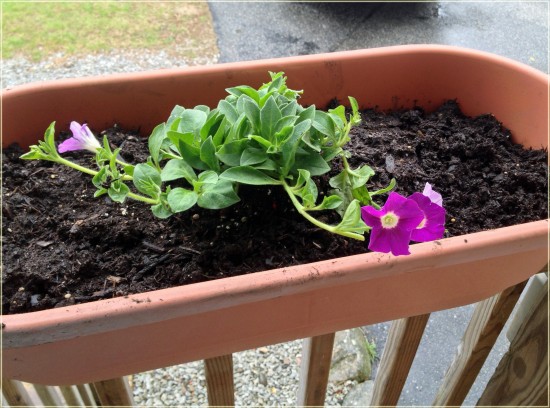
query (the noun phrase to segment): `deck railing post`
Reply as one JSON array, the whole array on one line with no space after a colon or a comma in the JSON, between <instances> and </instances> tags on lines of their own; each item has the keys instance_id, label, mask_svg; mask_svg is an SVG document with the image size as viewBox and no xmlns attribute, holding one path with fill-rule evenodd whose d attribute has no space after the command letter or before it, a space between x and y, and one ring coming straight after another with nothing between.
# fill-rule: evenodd
<instances>
[{"instance_id":1,"label":"deck railing post","mask_svg":"<svg viewBox=\"0 0 550 408\"><path fill-rule=\"evenodd\" d=\"M302 357L300 379L298 391L297 402L297 406L323 406L325 399L330 369L335 335L335 333L331 333L309 338L303 340Z\"/></svg>"},{"instance_id":2,"label":"deck railing post","mask_svg":"<svg viewBox=\"0 0 550 408\"><path fill-rule=\"evenodd\" d=\"M396 406L409 372L430 315L426 314L397 320L392 323L384 349L377 375L376 375L371 406Z\"/></svg>"},{"instance_id":3,"label":"deck railing post","mask_svg":"<svg viewBox=\"0 0 550 408\"><path fill-rule=\"evenodd\" d=\"M232 354L230 354L204 360L207 388L208 402L210 406L234 406L235 402L234 389L233 364Z\"/></svg>"},{"instance_id":4,"label":"deck railing post","mask_svg":"<svg viewBox=\"0 0 550 408\"><path fill-rule=\"evenodd\" d=\"M511 342L509 351L502 358L494 373L477 404L479 406L548 406L548 291L530 316L525 319Z\"/></svg>"},{"instance_id":5,"label":"deck railing post","mask_svg":"<svg viewBox=\"0 0 550 408\"><path fill-rule=\"evenodd\" d=\"M474 312L463 337L457 353L446 374L433 402L433 406L458 406L462 405L499 335L507 321L525 286L526 281L505 290L501 293L478 303L475 308Z\"/></svg>"},{"instance_id":6,"label":"deck railing post","mask_svg":"<svg viewBox=\"0 0 550 408\"><path fill-rule=\"evenodd\" d=\"M93 383L93 386L98 396L101 406L133 406L134 404L132 392L129 383L125 377L121 377L113 379L101 381Z\"/></svg>"},{"instance_id":7,"label":"deck railing post","mask_svg":"<svg viewBox=\"0 0 550 408\"><path fill-rule=\"evenodd\" d=\"M2 378L2 393L7 403L11 406L35 406L31 399L27 391L22 383L18 381Z\"/></svg>"}]
</instances>

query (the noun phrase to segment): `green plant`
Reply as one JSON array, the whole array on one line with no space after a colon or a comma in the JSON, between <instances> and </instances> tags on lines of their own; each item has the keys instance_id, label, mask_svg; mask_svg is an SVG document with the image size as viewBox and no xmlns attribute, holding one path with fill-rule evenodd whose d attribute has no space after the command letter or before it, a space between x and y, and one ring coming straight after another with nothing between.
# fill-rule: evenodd
<instances>
[{"instance_id":1,"label":"green plant","mask_svg":"<svg viewBox=\"0 0 550 408\"><path fill-rule=\"evenodd\" d=\"M361 121L356 99L349 97L351 114L341 105L325 112L313 106L303 107L297 101L302 91L288 89L284 73L270 73L271 81L256 89L249 86L239 86L226 89L229 95L213 109L202 105L189 109L176 105L166 122L155 127L148 141L150 155L145 163L131 164L119 160L120 149L112 150L105 137L102 146L87 127L72 122L73 136L57 148L54 141L54 122L46 132L46 138L21 158L50 160L69 166L93 176L92 180L97 189L95 197L106 194L117 203L130 198L148 203L157 217L166 218L176 213L187 211L195 205L209 209L221 209L239 202L239 185L280 186L301 215L318 227L343 236L364 241L364 232L373 229L370 246L384 252L407 254L411 235L419 235L421 241L435 239L443 233L444 211L440 204L434 204L428 196L431 191L406 198L392 192L383 209L373 201L373 197L391 191L395 185L394 179L387 188L371 192L365 186L375 172L367 165L352 170L348 162L350 153L344 149L350 138L350 129ZM61 157L58 152L85 149L95 152L98 170L83 167ZM320 200L314 177L324 175L331 169L330 162L336 159L341 161L342 171L330 179L331 194ZM314 215L323 210L337 211L342 219L337 225L329 225Z\"/></svg>"}]
</instances>

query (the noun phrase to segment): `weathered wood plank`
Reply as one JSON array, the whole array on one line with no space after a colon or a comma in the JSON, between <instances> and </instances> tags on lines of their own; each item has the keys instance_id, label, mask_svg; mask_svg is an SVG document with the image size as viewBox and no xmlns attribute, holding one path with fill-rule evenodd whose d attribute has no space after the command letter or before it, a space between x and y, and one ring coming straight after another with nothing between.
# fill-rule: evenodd
<instances>
[{"instance_id":1,"label":"weathered wood plank","mask_svg":"<svg viewBox=\"0 0 550 408\"><path fill-rule=\"evenodd\" d=\"M93 386L96 392L102 406L133 406L134 404L132 393L126 377L121 377L113 379L101 381L93 383Z\"/></svg>"},{"instance_id":2,"label":"weathered wood plank","mask_svg":"<svg viewBox=\"0 0 550 408\"><path fill-rule=\"evenodd\" d=\"M233 359L231 354L204 360L207 388L208 401L210 406L234 406L234 391L233 368Z\"/></svg>"},{"instance_id":3,"label":"weathered wood plank","mask_svg":"<svg viewBox=\"0 0 550 408\"><path fill-rule=\"evenodd\" d=\"M527 282L523 282L477 304L454 359L447 371L433 403L434 406L458 406L462 404L508 319Z\"/></svg>"},{"instance_id":4,"label":"weathered wood plank","mask_svg":"<svg viewBox=\"0 0 550 408\"><path fill-rule=\"evenodd\" d=\"M386 345L385 345L377 375L375 381L371 406L396 406L409 372L430 315L425 314L417 316L396 320L391 325Z\"/></svg>"},{"instance_id":5,"label":"weathered wood plank","mask_svg":"<svg viewBox=\"0 0 550 408\"><path fill-rule=\"evenodd\" d=\"M60 386L59 389L66 403L70 407L78 407L85 406L83 400L80 395L79 391L76 386Z\"/></svg>"},{"instance_id":6,"label":"weathered wood plank","mask_svg":"<svg viewBox=\"0 0 550 408\"><path fill-rule=\"evenodd\" d=\"M524 321L511 343L509 351L504 355L477 404L479 406L548 406L548 292L544 297L530 317Z\"/></svg>"},{"instance_id":7,"label":"weathered wood plank","mask_svg":"<svg viewBox=\"0 0 550 408\"><path fill-rule=\"evenodd\" d=\"M84 406L93 408L97 406L97 402L94 396L94 392L93 387L87 384L78 384L80 385L76 385L76 387L82 400L84 404Z\"/></svg>"},{"instance_id":8,"label":"weathered wood plank","mask_svg":"<svg viewBox=\"0 0 550 408\"><path fill-rule=\"evenodd\" d=\"M301 370L297 402L298 406L323 406L325 399L329 374L330 370L335 333L324 334L303 340Z\"/></svg>"},{"instance_id":9,"label":"weathered wood plank","mask_svg":"<svg viewBox=\"0 0 550 408\"><path fill-rule=\"evenodd\" d=\"M60 395L55 387L35 384L33 386L38 396L42 402L46 406L62 406L62 403Z\"/></svg>"},{"instance_id":10,"label":"weathered wood plank","mask_svg":"<svg viewBox=\"0 0 550 408\"><path fill-rule=\"evenodd\" d=\"M35 406L31 399L27 391L22 383L18 381L2 378L2 393L7 403L11 406Z\"/></svg>"}]
</instances>

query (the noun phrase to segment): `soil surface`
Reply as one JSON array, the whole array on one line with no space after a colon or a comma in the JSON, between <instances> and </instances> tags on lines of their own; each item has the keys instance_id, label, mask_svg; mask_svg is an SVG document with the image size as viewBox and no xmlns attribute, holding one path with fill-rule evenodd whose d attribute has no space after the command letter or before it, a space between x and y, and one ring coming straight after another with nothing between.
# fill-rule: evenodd
<instances>
[{"instance_id":1,"label":"soil surface","mask_svg":"<svg viewBox=\"0 0 550 408\"><path fill-rule=\"evenodd\" d=\"M197 207L164 220L155 218L147 205L130 201L123 204L115 203L104 197L93 199L95 189L89 176L49 162L25 161L18 159L23 152L17 145L3 151L2 254L2 314L28 312L226 277L366 252L367 243L332 235L313 226L296 212L282 189L240 186L241 202L227 209L214 211ZM354 154L350 162L354 168L363 163L370 165L376 172L371 184L372 190L386 186L393 176L399 181L395 191L405 195L422 190L427 181L442 194L447 214L447 237L547 218L548 165L546 151L525 149L512 143L510 133L491 115L469 118L464 116L455 102L450 101L434 113L426 114L420 109L388 114L372 111L363 112L363 124L353 129L349 149ZM131 162L142 160L147 156L146 139L113 127L105 132L113 146L123 146L123 159ZM94 160L89 153L68 153L72 159L91 166ZM318 179L319 192L327 193L330 174ZM337 216L327 212L325 219L336 224ZM333 173L341 164L336 160Z\"/></svg>"}]
</instances>

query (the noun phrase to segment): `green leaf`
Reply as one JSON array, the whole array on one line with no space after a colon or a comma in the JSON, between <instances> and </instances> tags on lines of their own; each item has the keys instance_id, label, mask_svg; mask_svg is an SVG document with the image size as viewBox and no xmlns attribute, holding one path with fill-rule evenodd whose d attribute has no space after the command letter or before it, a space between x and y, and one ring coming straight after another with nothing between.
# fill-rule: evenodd
<instances>
[{"instance_id":1,"label":"green leaf","mask_svg":"<svg viewBox=\"0 0 550 408\"><path fill-rule=\"evenodd\" d=\"M331 139L335 139L335 132L334 123L327 113L317 110L315 113L315 119L313 122L312 126L320 132L326 136L330 137Z\"/></svg>"},{"instance_id":2,"label":"green leaf","mask_svg":"<svg viewBox=\"0 0 550 408\"><path fill-rule=\"evenodd\" d=\"M197 193L183 188L175 188L169 192L167 198L168 203L173 212L182 212L187 210L192 207L197 203L198 197Z\"/></svg>"},{"instance_id":3,"label":"green leaf","mask_svg":"<svg viewBox=\"0 0 550 408\"><path fill-rule=\"evenodd\" d=\"M264 150L260 149L252 148L248 148L244 150L240 159L240 166L248 166L262 163L268 158L267 154Z\"/></svg>"},{"instance_id":4,"label":"green leaf","mask_svg":"<svg viewBox=\"0 0 550 408\"><path fill-rule=\"evenodd\" d=\"M55 144L55 123L57 122L53 121L48 127L45 132L44 136L44 140L48 148L47 153L57 153L56 147Z\"/></svg>"},{"instance_id":5,"label":"green leaf","mask_svg":"<svg viewBox=\"0 0 550 408\"><path fill-rule=\"evenodd\" d=\"M273 144L268 140L267 140L261 136L255 135L249 135L248 138L257 142L263 146L267 149L269 149Z\"/></svg>"},{"instance_id":6,"label":"green leaf","mask_svg":"<svg viewBox=\"0 0 550 408\"><path fill-rule=\"evenodd\" d=\"M192 133L195 137L200 138L200 130L205 123L207 119L207 114L201 110L188 109L183 112L181 116L181 120L178 127L178 131L181 133Z\"/></svg>"},{"instance_id":7,"label":"green leaf","mask_svg":"<svg viewBox=\"0 0 550 408\"><path fill-rule=\"evenodd\" d=\"M179 148L179 152L184 160L191 166L196 169L201 170L205 170L209 169L209 166L201 160L200 155L200 149L195 146L191 146L187 145L180 141Z\"/></svg>"},{"instance_id":8,"label":"green leaf","mask_svg":"<svg viewBox=\"0 0 550 408\"><path fill-rule=\"evenodd\" d=\"M223 120L222 115L219 114L219 111L213 110L208 116L206 121L200 130L199 134L201 139L204 140L211 134L216 132L218 129L220 124Z\"/></svg>"},{"instance_id":9,"label":"green leaf","mask_svg":"<svg viewBox=\"0 0 550 408\"><path fill-rule=\"evenodd\" d=\"M358 112L359 109L357 100L354 97L348 96L349 102L350 100L350 105L352 109L352 112Z\"/></svg>"},{"instance_id":10,"label":"green leaf","mask_svg":"<svg viewBox=\"0 0 550 408\"><path fill-rule=\"evenodd\" d=\"M244 102L244 112L247 118L252 125L252 133L258 133L261 131L260 110L257 103L247 98Z\"/></svg>"},{"instance_id":11,"label":"green leaf","mask_svg":"<svg viewBox=\"0 0 550 408\"><path fill-rule=\"evenodd\" d=\"M347 120L345 114L345 108L343 105L339 105L339 106L335 108L328 111L329 117L331 117L335 123L337 128L343 128L347 122Z\"/></svg>"},{"instance_id":12,"label":"green leaf","mask_svg":"<svg viewBox=\"0 0 550 408\"><path fill-rule=\"evenodd\" d=\"M372 196L373 196L386 193L394 189L396 185L396 179L394 178L392 178L388 186L385 188L378 190L375 191L369 194Z\"/></svg>"},{"instance_id":13,"label":"green leaf","mask_svg":"<svg viewBox=\"0 0 550 408\"><path fill-rule=\"evenodd\" d=\"M330 171L330 167L326 161L316 152L307 152L306 154L300 153L295 154L295 162L293 168L298 169L304 169L309 171L312 176L318 176L326 173Z\"/></svg>"},{"instance_id":14,"label":"green leaf","mask_svg":"<svg viewBox=\"0 0 550 408\"><path fill-rule=\"evenodd\" d=\"M227 132L227 127L229 123L228 119L224 116L213 137L213 141L216 147L220 146L224 143L226 134Z\"/></svg>"},{"instance_id":15,"label":"green leaf","mask_svg":"<svg viewBox=\"0 0 550 408\"><path fill-rule=\"evenodd\" d=\"M127 164L123 166L124 173L132 177L133 175L135 166L133 165Z\"/></svg>"},{"instance_id":16,"label":"green leaf","mask_svg":"<svg viewBox=\"0 0 550 408\"><path fill-rule=\"evenodd\" d=\"M161 172L161 177L162 181L170 181L182 178L186 179L190 183L198 179L192 167L188 164L182 159L171 159L165 165Z\"/></svg>"},{"instance_id":17,"label":"green leaf","mask_svg":"<svg viewBox=\"0 0 550 408\"><path fill-rule=\"evenodd\" d=\"M156 198L161 191L160 187L162 182L160 174L158 170L146 164L141 163L136 165L134 169L133 182L137 190L152 197Z\"/></svg>"},{"instance_id":18,"label":"green leaf","mask_svg":"<svg viewBox=\"0 0 550 408\"><path fill-rule=\"evenodd\" d=\"M175 121L180 118L181 118L181 116L185 110L182 106L176 105L171 112L169 117L167 121L167 125L170 125Z\"/></svg>"},{"instance_id":19,"label":"green leaf","mask_svg":"<svg viewBox=\"0 0 550 408\"><path fill-rule=\"evenodd\" d=\"M300 123L295 126L292 134L287 140L282 147L282 167L281 171L283 176L286 176L294 165L296 152L298 148L300 141L304 134L311 126L311 120L307 120Z\"/></svg>"},{"instance_id":20,"label":"green leaf","mask_svg":"<svg viewBox=\"0 0 550 408\"><path fill-rule=\"evenodd\" d=\"M246 119L245 113L242 113L233 124L226 138L225 143L233 141L242 139L249 128L249 125Z\"/></svg>"},{"instance_id":21,"label":"green leaf","mask_svg":"<svg viewBox=\"0 0 550 408\"><path fill-rule=\"evenodd\" d=\"M267 100L260 112L261 128L262 137L272 142L276 127L277 123L281 118L281 113L274 98L271 95Z\"/></svg>"},{"instance_id":22,"label":"green leaf","mask_svg":"<svg viewBox=\"0 0 550 408\"><path fill-rule=\"evenodd\" d=\"M219 178L218 174L210 169L199 174L197 183L201 185L208 184L215 184L218 182Z\"/></svg>"},{"instance_id":23,"label":"green leaf","mask_svg":"<svg viewBox=\"0 0 550 408\"><path fill-rule=\"evenodd\" d=\"M150 207L154 215L158 218L164 219L169 217L174 214L173 213L167 206L167 205L163 203L159 203Z\"/></svg>"},{"instance_id":24,"label":"green leaf","mask_svg":"<svg viewBox=\"0 0 550 408\"><path fill-rule=\"evenodd\" d=\"M297 123L304 122L302 121L309 120L314 121L316 112L315 105L312 105L307 108L301 111L298 115Z\"/></svg>"},{"instance_id":25,"label":"green leaf","mask_svg":"<svg viewBox=\"0 0 550 408\"><path fill-rule=\"evenodd\" d=\"M332 195L328 196L325 196L321 204L309 210L329 210L338 208L343 202L342 198L337 195Z\"/></svg>"},{"instance_id":26,"label":"green leaf","mask_svg":"<svg viewBox=\"0 0 550 408\"><path fill-rule=\"evenodd\" d=\"M353 200L349 205L346 210L343 217L342 221L336 226L336 230L341 231L353 232L358 233L363 233L370 228L365 224L361 218L360 204L357 200Z\"/></svg>"},{"instance_id":27,"label":"green leaf","mask_svg":"<svg viewBox=\"0 0 550 408\"><path fill-rule=\"evenodd\" d=\"M334 188L336 189L343 190L347 188L348 178L347 174L345 170L342 170L339 174L333 177L329 180L329 185Z\"/></svg>"},{"instance_id":28,"label":"green leaf","mask_svg":"<svg viewBox=\"0 0 550 408\"><path fill-rule=\"evenodd\" d=\"M212 136L210 136L202 143L200 151L200 159L209 166L209 168L215 171L219 171L220 167L218 159L216 156L216 148L213 142Z\"/></svg>"},{"instance_id":29,"label":"green leaf","mask_svg":"<svg viewBox=\"0 0 550 408\"><path fill-rule=\"evenodd\" d=\"M244 94L248 96L254 100L254 101L259 102L260 97L259 96L258 91L253 88L249 86L243 85L245 86L240 86L229 88L226 89L227 92L237 97L238 97Z\"/></svg>"},{"instance_id":30,"label":"green leaf","mask_svg":"<svg viewBox=\"0 0 550 408\"><path fill-rule=\"evenodd\" d=\"M108 190L104 188L101 188L94 192L94 198L96 198L106 194Z\"/></svg>"},{"instance_id":31,"label":"green leaf","mask_svg":"<svg viewBox=\"0 0 550 408\"><path fill-rule=\"evenodd\" d=\"M312 179L310 174L307 170L299 169L299 178L297 183L305 182L304 186L295 194L302 198L303 205L306 209L310 209L314 207L317 199L318 194L318 190L316 185Z\"/></svg>"},{"instance_id":32,"label":"green leaf","mask_svg":"<svg viewBox=\"0 0 550 408\"><path fill-rule=\"evenodd\" d=\"M370 178L375 174L374 170L368 166L364 165L359 168L355 169L348 172L351 184L351 189L355 189L365 185Z\"/></svg>"},{"instance_id":33,"label":"green leaf","mask_svg":"<svg viewBox=\"0 0 550 408\"><path fill-rule=\"evenodd\" d=\"M106 183L109 177L108 170L108 166L103 166L96 174L92 179L92 183L93 183L95 187L100 188Z\"/></svg>"},{"instance_id":34,"label":"green leaf","mask_svg":"<svg viewBox=\"0 0 550 408\"><path fill-rule=\"evenodd\" d=\"M179 147L180 143L180 142L186 144L184 145L192 146L196 146L195 139L195 137L193 133L184 133L177 131L170 130L166 132L167 136L169 139L175 146Z\"/></svg>"},{"instance_id":35,"label":"green leaf","mask_svg":"<svg viewBox=\"0 0 550 408\"><path fill-rule=\"evenodd\" d=\"M148 145L149 151L154 163L158 165L159 161L160 149L166 137L166 131L164 123L159 125L154 128L151 135L148 140Z\"/></svg>"},{"instance_id":36,"label":"green leaf","mask_svg":"<svg viewBox=\"0 0 550 408\"><path fill-rule=\"evenodd\" d=\"M225 115L225 116L232 125L239 117L239 115L235 107L225 100L221 100L218 105L218 109L221 113Z\"/></svg>"},{"instance_id":37,"label":"green leaf","mask_svg":"<svg viewBox=\"0 0 550 408\"><path fill-rule=\"evenodd\" d=\"M293 130L294 132L294 127L292 126L287 126L278 131L275 135L275 140L278 145L283 145L288 139L292 134Z\"/></svg>"},{"instance_id":38,"label":"green leaf","mask_svg":"<svg viewBox=\"0 0 550 408\"><path fill-rule=\"evenodd\" d=\"M295 116L299 106L297 102L293 100L281 108L281 113L283 117L288 116Z\"/></svg>"},{"instance_id":39,"label":"green leaf","mask_svg":"<svg viewBox=\"0 0 550 408\"><path fill-rule=\"evenodd\" d=\"M324 147L321 153L321 154L323 158L326 162L329 162L337 156L342 152L342 148L338 146L332 146L330 147Z\"/></svg>"},{"instance_id":40,"label":"green leaf","mask_svg":"<svg viewBox=\"0 0 550 408\"><path fill-rule=\"evenodd\" d=\"M127 185L122 182L119 180L112 182L108 190L108 194L111 199L116 202L123 203L130 190Z\"/></svg>"},{"instance_id":41,"label":"green leaf","mask_svg":"<svg viewBox=\"0 0 550 408\"><path fill-rule=\"evenodd\" d=\"M266 175L266 174L259 170L249 166L240 166L234 167L228 169L220 175L220 178L244 184L255 185L277 185L281 184L281 182Z\"/></svg>"},{"instance_id":42,"label":"green leaf","mask_svg":"<svg viewBox=\"0 0 550 408\"><path fill-rule=\"evenodd\" d=\"M245 140L239 140L223 144L219 150L216 155L220 161L229 166L239 166L242 153L247 147L249 144L249 140L243 139Z\"/></svg>"},{"instance_id":43,"label":"green leaf","mask_svg":"<svg viewBox=\"0 0 550 408\"><path fill-rule=\"evenodd\" d=\"M220 180L215 184L210 184L205 187L199 196L197 202L198 205L203 208L214 209L220 209L228 207L236 203L240 200L234 190L234 187L232 182L224 180Z\"/></svg>"},{"instance_id":44,"label":"green leaf","mask_svg":"<svg viewBox=\"0 0 550 408\"><path fill-rule=\"evenodd\" d=\"M275 134L276 132L280 132L283 128L288 127L292 127L298 118L298 116L285 116L280 119L279 120L275 126L274 130Z\"/></svg>"},{"instance_id":45,"label":"green leaf","mask_svg":"<svg viewBox=\"0 0 550 408\"><path fill-rule=\"evenodd\" d=\"M201 111L207 114L207 116L210 112L210 108L208 106L204 105L197 105L192 109L196 110Z\"/></svg>"},{"instance_id":46,"label":"green leaf","mask_svg":"<svg viewBox=\"0 0 550 408\"><path fill-rule=\"evenodd\" d=\"M277 172L278 168L277 164L272 160L268 159L263 162L259 164L255 165L253 165L253 167L259 170L265 170L271 172Z\"/></svg>"}]
</instances>

